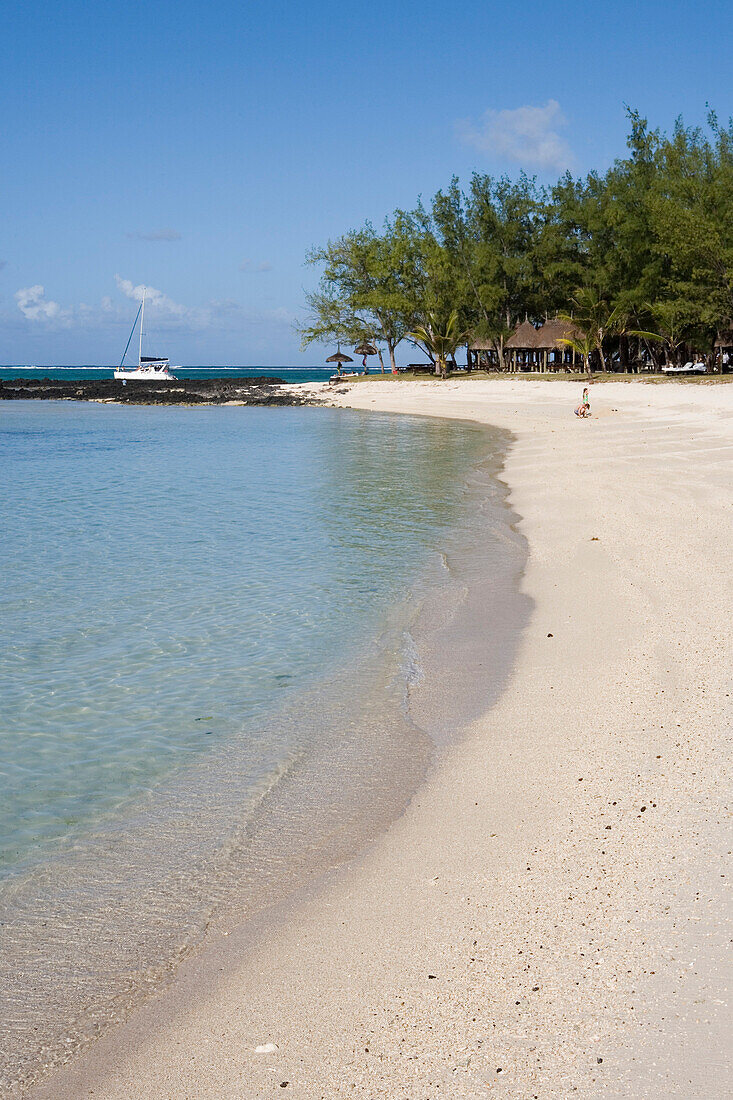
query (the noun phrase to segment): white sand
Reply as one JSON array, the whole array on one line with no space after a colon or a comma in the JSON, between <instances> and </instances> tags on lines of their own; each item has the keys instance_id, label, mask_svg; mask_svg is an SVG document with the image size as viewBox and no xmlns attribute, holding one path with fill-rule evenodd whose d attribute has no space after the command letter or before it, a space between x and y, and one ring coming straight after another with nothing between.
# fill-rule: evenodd
<instances>
[{"instance_id":1,"label":"white sand","mask_svg":"<svg viewBox=\"0 0 733 1100\"><path fill-rule=\"evenodd\" d=\"M472 418L510 428L517 435L504 472L531 551L524 586L536 604L509 686L498 703L445 758L406 813L362 859L327 878L245 953L241 931L221 938L182 968L177 981L32 1095L55 1098L247 1100L270 1096L420 1099L486 1097L722 1098L733 1094L730 1048L730 829L731 603L733 386L605 384L590 391L596 418L583 423L572 416L581 385L510 380L462 383L368 382L336 398L359 407Z\"/></svg>"}]
</instances>

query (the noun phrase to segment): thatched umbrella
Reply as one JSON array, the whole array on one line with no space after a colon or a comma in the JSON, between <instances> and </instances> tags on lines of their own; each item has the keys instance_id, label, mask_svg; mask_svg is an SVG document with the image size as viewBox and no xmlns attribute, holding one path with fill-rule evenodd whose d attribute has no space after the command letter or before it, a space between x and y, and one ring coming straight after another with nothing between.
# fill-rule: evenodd
<instances>
[{"instance_id":1,"label":"thatched umbrella","mask_svg":"<svg viewBox=\"0 0 733 1100\"><path fill-rule=\"evenodd\" d=\"M365 342L354 349L355 353L363 356L362 366L367 370L367 356L379 354L377 350L371 343Z\"/></svg>"},{"instance_id":2,"label":"thatched umbrella","mask_svg":"<svg viewBox=\"0 0 733 1100\"><path fill-rule=\"evenodd\" d=\"M341 374L341 363L353 362L353 359L349 356L340 352L340 345L337 352L337 353L327 358L326 363L337 363L337 370L338 374Z\"/></svg>"}]
</instances>

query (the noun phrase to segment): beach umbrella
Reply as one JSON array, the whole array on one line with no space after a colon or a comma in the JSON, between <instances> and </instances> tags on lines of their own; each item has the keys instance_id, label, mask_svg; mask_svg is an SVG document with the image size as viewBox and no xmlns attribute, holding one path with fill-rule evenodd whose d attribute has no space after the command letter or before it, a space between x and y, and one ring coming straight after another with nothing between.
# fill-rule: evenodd
<instances>
[{"instance_id":1,"label":"beach umbrella","mask_svg":"<svg viewBox=\"0 0 733 1100\"><path fill-rule=\"evenodd\" d=\"M326 360L327 363L337 363L337 370L340 375L341 372L341 363L353 362L353 359L349 356L341 352L339 347L338 351Z\"/></svg>"},{"instance_id":2,"label":"beach umbrella","mask_svg":"<svg viewBox=\"0 0 733 1100\"><path fill-rule=\"evenodd\" d=\"M363 359L362 364L365 369L367 365L367 356L378 354L377 349L371 344L367 342L364 342L354 349L355 354L362 355Z\"/></svg>"}]
</instances>

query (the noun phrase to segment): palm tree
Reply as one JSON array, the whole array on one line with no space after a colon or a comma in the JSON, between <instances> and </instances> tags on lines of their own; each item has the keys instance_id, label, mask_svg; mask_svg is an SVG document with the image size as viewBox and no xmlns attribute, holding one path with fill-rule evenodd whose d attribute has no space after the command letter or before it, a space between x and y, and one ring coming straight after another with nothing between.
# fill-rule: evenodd
<instances>
[{"instance_id":1,"label":"palm tree","mask_svg":"<svg viewBox=\"0 0 733 1100\"><path fill-rule=\"evenodd\" d=\"M590 374L590 356L594 350L598 352L602 370L606 371L606 362L603 350L603 342L605 337L614 331L614 327L621 314L620 305L612 309L599 291L592 287L582 287L576 291L575 296L569 300L572 308L572 313L564 312L560 314L561 319L572 325L582 333L578 343L588 348L585 352L569 338L561 341L567 346L574 347L577 353L583 356L588 374Z\"/></svg>"},{"instance_id":2,"label":"palm tree","mask_svg":"<svg viewBox=\"0 0 733 1100\"><path fill-rule=\"evenodd\" d=\"M668 365L670 362L681 363L681 351L691 335L692 322L690 307L675 301L659 301L647 305L646 309L651 316L656 326L656 331L636 334L648 339L664 344L665 358Z\"/></svg>"},{"instance_id":3,"label":"palm tree","mask_svg":"<svg viewBox=\"0 0 733 1100\"><path fill-rule=\"evenodd\" d=\"M442 321L439 316L434 313L427 313L425 325L416 327L407 337L421 345L435 362L435 374L445 379L447 368L447 360L467 338L467 333L461 331L458 322L458 313L454 310L446 321Z\"/></svg>"},{"instance_id":4,"label":"palm tree","mask_svg":"<svg viewBox=\"0 0 733 1100\"><path fill-rule=\"evenodd\" d=\"M583 287L576 291L575 297L570 300L573 313L562 312L559 317L580 332L580 337L563 338L560 342L572 348L583 357L587 374L591 373L590 358L594 350L598 353L601 369L605 372L607 368L603 345L604 340L611 336L632 336L649 340L660 339L656 334L636 329L630 327L630 315L620 302L613 309L599 291L591 287Z\"/></svg>"},{"instance_id":5,"label":"palm tree","mask_svg":"<svg viewBox=\"0 0 733 1100\"><path fill-rule=\"evenodd\" d=\"M594 335L587 333L580 333L575 337L561 337L558 342L563 345L572 349L582 359L586 373L591 376L590 358L597 345L596 340ZM563 316L564 321L569 318Z\"/></svg>"}]
</instances>

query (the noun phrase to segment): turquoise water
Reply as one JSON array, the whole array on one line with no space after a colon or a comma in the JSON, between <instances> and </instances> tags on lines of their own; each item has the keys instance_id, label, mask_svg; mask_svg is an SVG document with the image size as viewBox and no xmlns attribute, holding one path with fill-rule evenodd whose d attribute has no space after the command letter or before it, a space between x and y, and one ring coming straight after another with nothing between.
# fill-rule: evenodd
<instances>
[{"instance_id":1,"label":"turquoise water","mask_svg":"<svg viewBox=\"0 0 733 1100\"><path fill-rule=\"evenodd\" d=\"M512 651L498 613L488 649L479 636L466 647L455 610L468 601L483 626L495 593L512 593L523 554L511 532L500 486L492 475L505 442L476 425L321 408L144 408L63 402L0 405L0 520L4 561L0 603L0 952L1 1082L28 1080L129 1011L226 912L247 915L287 894L295 883L349 856L400 812L424 773L433 751L427 734L437 698L449 715L434 726L441 736L472 714L467 701L478 683L475 707L484 708L492 672ZM478 599L467 600L470 576L481 574Z\"/></svg>"},{"instance_id":2,"label":"turquoise water","mask_svg":"<svg viewBox=\"0 0 733 1100\"><path fill-rule=\"evenodd\" d=\"M39 408L3 406L0 430L3 583L0 599L0 737L4 797L0 806L0 875L41 856L51 842L110 811L187 760L271 710L285 694L347 657L355 638L376 625L451 517L450 486L471 456L464 432L449 427L328 410L145 410L48 403Z\"/></svg>"},{"instance_id":3,"label":"turquoise water","mask_svg":"<svg viewBox=\"0 0 733 1100\"><path fill-rule=\"evenodd\" d=\"M176 378L185 379L216 377L235 378L280 377L291 383L318 381L326 381L334 371L331 367L317 367L297 368L288 366L272 367L258 367L226 366L218 367L196 366L194 367L175 367ZM89 381L112 378L115 367L87 365L71 366L52 366L2 365L0 369L0 381L18 378L34 378L39 380L43 378Z\"/></svg>"}]
</instances>

